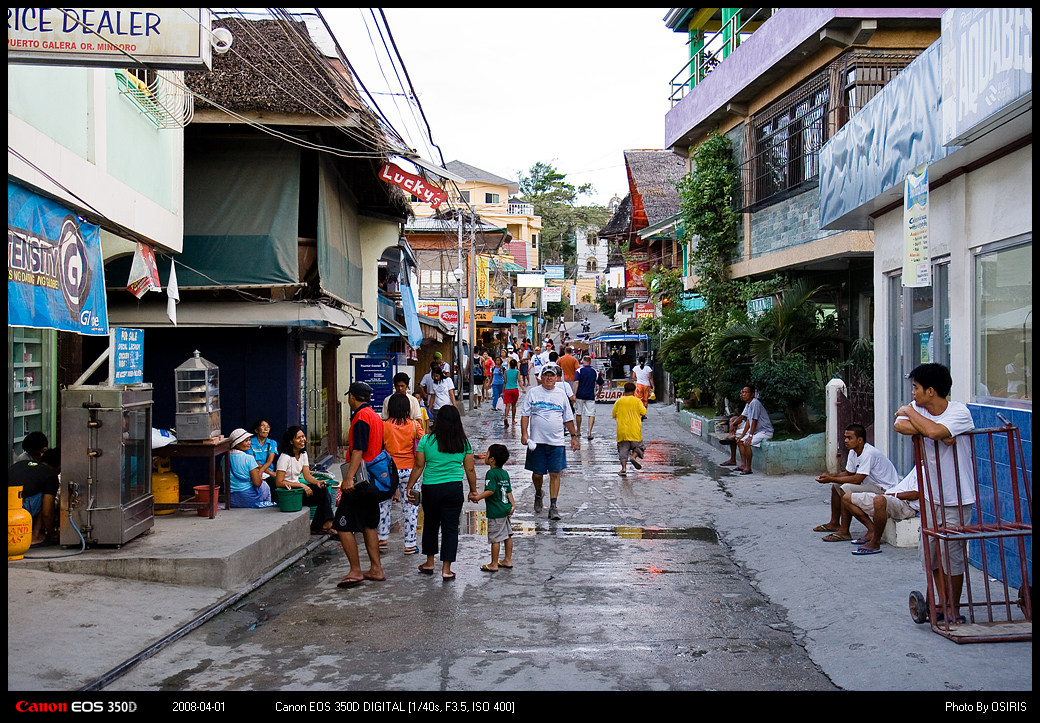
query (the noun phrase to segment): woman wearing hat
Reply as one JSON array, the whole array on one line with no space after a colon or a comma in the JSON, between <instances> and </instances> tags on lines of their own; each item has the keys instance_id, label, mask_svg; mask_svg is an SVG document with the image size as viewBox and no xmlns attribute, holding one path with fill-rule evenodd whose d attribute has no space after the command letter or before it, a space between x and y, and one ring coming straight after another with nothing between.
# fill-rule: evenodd
<instances>
[{"instance_id":1,"label":"woman wearing hat","mask_svg":"<svg viewBox=\"0 0 1040 723\"><path fill-rule=\"evenodd\" d=\"M263 479L260 466L250 452L252 435L242 428L237 428L230 435L231 450L228 457L230 476L230 506L234 508L262 508L274 506L269 485Z\"/></svg>"}]
</instances>

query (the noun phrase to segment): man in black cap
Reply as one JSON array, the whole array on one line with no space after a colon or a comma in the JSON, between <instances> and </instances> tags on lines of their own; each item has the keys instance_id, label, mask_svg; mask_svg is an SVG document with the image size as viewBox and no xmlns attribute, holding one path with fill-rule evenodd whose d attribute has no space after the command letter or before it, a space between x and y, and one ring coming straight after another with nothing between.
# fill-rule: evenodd
<instances>
[{"instance_id":1,"label":"man in black cap","mask_svg":"<svg viewBox=\"0 0 1040 723\"><path fill-rule=\"evenodd\" d=\"M333 528L340 532L340 540L350 566L347 574L337 585L342 588L355 586L366 580L377 581L386 580L379 553L377 530L379 519L379 503L374 499L354 493L354 479L362 464L372 461L383 449L383 428L381 418L370 405L372 389L368 384L361 382L352 382L347 394L352 416L347 438L349 466L341 485L341 500L334 519ZM361 569L358 544L355 535L358 531L362 533L370 562L370 568L367 572Z\"/></svg>"}]
</instances>

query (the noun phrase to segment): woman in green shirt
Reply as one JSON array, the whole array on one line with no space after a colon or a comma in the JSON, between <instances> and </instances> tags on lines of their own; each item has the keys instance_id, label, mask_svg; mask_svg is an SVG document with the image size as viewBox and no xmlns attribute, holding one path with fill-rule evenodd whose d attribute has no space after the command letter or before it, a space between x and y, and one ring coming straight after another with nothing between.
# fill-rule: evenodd
<instances>
[{"instance_id":1,"label":"woman in green shirt","mask_svg":"<svg viewBox=\"0 0 1040 723\"><path fill-rule=\"evenodd\" d=\"M418 567L420 573L432 575L435 568L435 557L438 553L438 533L440 537L441 576L444 581L453 580L456 574L451 571L451 564L456 561L461 512L465 500L462 481L466 476L472 496L477 493L477 483L472 448L465 434L458 409L453 405L444 405L437 410L433 430L419 441L407 487L409 498L416 505L418 497L412 488L422 479L422 494L421 503L424 514L424 522L421 545L423 554L427 556L426 562Z\"/></svg>"}]
</instances>

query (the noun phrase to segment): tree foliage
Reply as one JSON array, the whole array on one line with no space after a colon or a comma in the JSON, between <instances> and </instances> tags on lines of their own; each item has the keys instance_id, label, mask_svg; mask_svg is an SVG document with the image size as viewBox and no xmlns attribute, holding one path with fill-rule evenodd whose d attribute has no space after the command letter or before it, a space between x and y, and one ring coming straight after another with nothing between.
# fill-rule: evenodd
<instances>
[{"instance_id":1,"label":"tree foliage","mask_svg":"<svg viewBox=\"0 0 1040 723\"><path fill-rule=\"evenodd\" d=\"M589 226L600 228L606 224L611 215L606 208L596 205L577 205L578 197L594 193L592 184L574 185L568 182L565 174L561 173L550 163L536 162L527 173L521 176L519 183L521 200L532 204L536 215L540 216L542 224L540 244L540 256L542 263L562 263L573 268L576 263L576 234Z\"/></svg>"}]
</instances>

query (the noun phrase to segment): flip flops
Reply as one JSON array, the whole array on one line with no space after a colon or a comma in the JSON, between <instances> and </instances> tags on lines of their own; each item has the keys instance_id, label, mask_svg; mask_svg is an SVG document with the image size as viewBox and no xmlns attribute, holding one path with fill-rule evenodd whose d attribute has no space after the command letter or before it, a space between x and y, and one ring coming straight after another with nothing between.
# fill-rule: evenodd
<instances>
[{"instance_id":1,"label":"flip flops","mask_svg":"<svg viewBox=\"0 0 1040 723\"><path fill-rule=\"evenodd\" d=\"M853 540L851 544L858 546L863 546L867 544L870 540L866 537L861 537Z\"/></svg>"},{"instance_id":2,"label":"flip flops","mask_svg":"<svg viewBox=\"0 0 1040 723\"><path fill-rule=\"evenodd\" d=\"M340 581L337 585L338 588L348 588L353 587L360 584L364 582L364 578L360 579L354 580L345 579Z\"/></svg>"},{"instance_id":3,"label":"flip flops","mask_svg":"<svg viewBox=\"0 0 1040 723\"><path fill-rule=\"evenodd\" d=\"M485 572L489 572L493 573L498 571L498 568L491 568L489 565L485 564L480 567L481 570Z\"/></svg>"},{"instance_id":4,"label":"flip flops","mask_svg":"<svg viewBox=\"0 0 1040 723\"><path fill-rule=\"evenodd\" d=\"M813 532L825 532L830 533L836 531L830 527L828 522L828 524L822 524L817 526L813 528Z\"/></svg>"},{"instance_id":5,"label":"flip flops","mask_svg":"<svg viewBox=\"0 0 1040 723\"><path fill-rule=\"evenodd\" d=\"M386 576L379 577L375 577L368 573L364 573L363 576L365 580L374 581L386 581Z\"/></svg>"},{"instance_id":6,"label":"flip flops","mask_svg":"<svg viewBox=\"0 0 1040 723\"><path fill-rule=\"evenodd\" d=\"M418 569L419 573L427 575L433 575L435 569L431 568L427 568L419 565Z\"/></svg>"},{"instance_id":7,"label":"flip flops","mask_svg":"<svg viewBox=\"0 0 1040 723\"><path fill-rule=\"evenodd\" d=\"M823 537L821 541L830 542L851 542L852 539L851 536L841 536L836 533L832 533Z\"/></svg>"},{"instance_id":8,"label":"flip flops","mask_svg":"<svg viewBox=\"0 0 1040 723\"><path fill-rule=\"evenodd\" d=\"M882 552L882 548L874 549L868 547L862 546L852 551L853 555L861 556L862 555L871 555L878 554Z\"/></svg>"}]
</instances>

